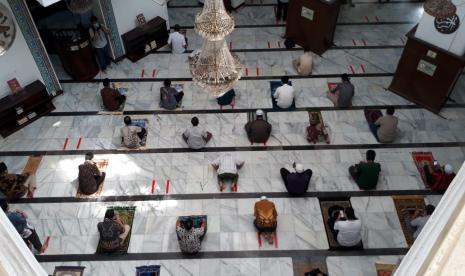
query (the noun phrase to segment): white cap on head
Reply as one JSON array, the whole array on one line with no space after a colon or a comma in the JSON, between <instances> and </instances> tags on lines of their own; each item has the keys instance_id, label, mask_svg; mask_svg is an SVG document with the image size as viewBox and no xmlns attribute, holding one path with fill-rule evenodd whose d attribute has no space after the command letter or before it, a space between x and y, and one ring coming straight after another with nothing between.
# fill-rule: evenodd
<instances>
[{"instance_id":1,"label":"white cap on head","mask_svg":"<svg viewBox=\"0 0 465 276\"><path fill-rule=\"evenodd\" d=\"M256 115L259 116L263 116L264 113L263 110L259 109L256 111Z\"/></svg>"},{"instance_id":2,"label":"white cap on head","mask_svg":"<svg viewBox=\"0 0 465 276\"><path fill-rule=\"evenodd\" d=\"M446 174L452 174L453 172L453 168L450 164L446 164L444 167L444 170Z\"/></svg>"},{"instance_id":3,"label":"white cap on head","mask_svg":"<svg viewBox=\"0 0 465 276\"><path fill-rule=\"evenodd\" d=\"M295 169L297 173L302 173L304 170L303 165L299 163L297 164L296 165Z\"/></svg>"},{"instance_id":4,"label":"white cap on head","mask_svg":"<svg viewBox=\"0 0 465 276\"><path fill-rule=\"evenodd\" d=\"M260 200L266 200L268 198L266 196L262 196L261 195Z\"/></svg>"}]
</instances>

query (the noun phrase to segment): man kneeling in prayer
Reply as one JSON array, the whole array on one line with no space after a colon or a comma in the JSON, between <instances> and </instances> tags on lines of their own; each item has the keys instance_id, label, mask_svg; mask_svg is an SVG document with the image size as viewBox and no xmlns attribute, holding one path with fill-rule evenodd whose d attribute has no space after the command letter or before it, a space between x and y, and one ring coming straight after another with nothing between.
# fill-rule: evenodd
<instances>
[{"instance_id":1,"label":"man kneeling in prayer","mask_svg":"<svg viewBox=\"0 0 465 276\"><path fill-rule=\"evenodd\" d=\"M201 249L201 244L204 237L206 233L206 225L207 227L206 219L202 217L202 221L199 227L195 227L193 217L188 217L183 219L179 218L176 223L176 231L178 238L179 245L182 252L188 254L194 254L198 253Z\"/></svg>"},{"instance_id":2,"label":"man kneeling in prayer","mask_svg":"<svg viewBox=\"0 0 465 276\"><path fill-rule=\"evenodd\" d=\"M102 249L106 252L113 252L119 249L126 239L130 231L130 226L122 224L118 213L111 209L108 209L105 214L104 221L98 223L97 227L100 234L100 238Z\"/></svg>"}]
</instances>

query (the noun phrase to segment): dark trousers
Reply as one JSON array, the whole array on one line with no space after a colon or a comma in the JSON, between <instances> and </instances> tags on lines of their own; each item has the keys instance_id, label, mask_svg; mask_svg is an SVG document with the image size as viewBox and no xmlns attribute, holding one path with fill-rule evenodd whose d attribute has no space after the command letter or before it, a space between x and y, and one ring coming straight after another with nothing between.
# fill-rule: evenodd
<instances>
[{"instance_id":1,"label":"dark trousers","mask_svg":"<svg viewBox=\"0 0 465 276\"><path fill-rule=\"evenodd\" d=\"M180 91L182 92L180 92L174 96L176 97L175 98L177 102L178 103L182 101L184 94L184 92Z\"/></svg>"},{"instance_id":2,"label":"dark trousers","mask_svg":"<svg viewBox=\"0 0 465 276\"><path fill-rule=\"evenodd\" d=\"M42 244L35 230L33 228L32 233L29 237L23 239L28 246L31 244L32 244L34 248L38 251L40 251L42 247Z\"/></svg>"},{"instance_id":3,"label":"dark trousers","mask_svg":"<svg viewBox=\"0 0 465 276\"><path fill-rule=\"evenodd\" d=\"M339 231L334 229L334 225L338 216L338 212L345 209L343 207L338 205L335 205L328 208L328 217L329 217L328 221L328 225L333 235L335 241L337 241L337 236Z\"/></svg>"},{"instance_id":4,"label":"dark trousers","mask_svg":"<svg viewBox=\"0 0 465 276\"><path fill-rule=\"evenodd\" d=\"M237 184L238 178L239 177L238 174L227 173L223 173L218 175L218 181L220 182L224 182L225 180L229 180L233 182L235 184Z\"/></svg>"},{"instance_id":5,"label":"dark trousers","mask_svg":"<svg viewBox=\"0 0 465 276\"><path fill-rule=\"evenodd\" d=\"M379 127L379 126L373 123L369 123L369 126L370 130L376 139L378 142L379 140L377 132Z\"/></svg>"},{"instance_id":6,"label":"dark trousers","mask_svg":"<svg viewBox=\"0 0 465 276\"><path fill-rule=\"evenodd\" d=\"M111 63L111 58L109 54L109 52L108 43L105 47L101 48L94 48L99 66L102 71L106 70L107 66Z\"/></svg>"},{"instance_id":7,"label":"dark trousers","mask_svg":"<svg viewBox=\"0 0 465 276\"><path fill-rule=\"evenodd\" d=\"M281 17L285 22L287 18L288 4L289 3L285 3L278 0L278 2L276 14L276 18L278 21L281 20Z\"/></svg>"},{"instance_id":8,"label":"dark trousers","mask_svg":"<svg viewBox=\"0 0 465 276\"><path fill-rule=\"evenodd\" d=\"M146 129L145 128L141 128L141 132L137 133L138 137L142 140L144 139L147 133Z\"/></svg>"},{"instance_id":9,"label":"dark trousers","mask_svg":"<svg viewBox=\"0 0 465 276\"><path fill-rule=\"evenodd\" d=\"M97 185L97 189L98 191L98 187L102 184L105 179L106 174L104 173L106 172L102 172L100 176L96 176L95 178Z\"/></svg>"},{"instance_id":10,"label":"dark trousers","mask_svg":"<svg viewBox=\"0 0 465 276\"><path fill-rule=\"evenodd\" d=\"M291 173L285 168L281 168L280 171L280 173L286 188L288 192L292 195L299 195L302 193L297 193L293 192L293 189L288 185L291 184L287 182L287 176ZM307 169L302 173L308 175L310 180L312 175L312 171L311 169Z\"/></svg>"},{"instance_id":11,"label":"dark trousers","mask_svg":"<svg viewBox=\"0 0 465 276\"><path fill-rule=\"evenodd\" d=\"M427 166L426 164L423 168L424 173L425 177L425 179L428 185L432 185L433 181L433 177L431 173L430 172L428 164Z\"/></svg>"}]
</instances>

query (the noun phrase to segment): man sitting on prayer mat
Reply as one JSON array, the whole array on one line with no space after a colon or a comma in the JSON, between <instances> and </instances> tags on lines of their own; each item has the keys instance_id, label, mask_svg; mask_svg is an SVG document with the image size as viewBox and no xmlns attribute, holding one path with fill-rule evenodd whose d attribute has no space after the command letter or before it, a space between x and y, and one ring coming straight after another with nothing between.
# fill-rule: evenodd
<instances>
[{"instance_id":1,"label":"man sitting on prayer mat","mask_svg":"<svg viewBox=\"0 0 465 276\"><path fill-rule=\"evenodd\" d=\"M426 180L432 191L445 192L452 181L454 179L455 175L453 168L450 164L446 164L443 168L439 165L437 161L433 161L433 169L427 164L423 167Z\"/></svg>"},{"instance_id":2,"label":"man sitting on prayer mat","mask_svg":"<svg viewBox=\"0 0 465 276\"><path fill-rule=\"evenodd\" d=\"M245 126L245 129L247 133L249 141L252 143L266 143L270 136L272 128L271 124L264 120L263 115L264 115L263 111L259 109L259 110L256 111L256 119L253 121L248 122Z\"/></svg>"},{"instance_id":3,"label":"man sitting on prayer mat","mask_svg":"<svg viewBox=\"0 0 465 276\"><path fill-rule=\"evenodd\" d=\"M130 231L131 227L127 225L122 224L118 212L111 209L108 209L105 214L104 221L98 223L97 227L100 234L100 238L102 249L106 252L111 252L115 251L123 244L127 237Z\"/></svg>"},{"instance_id":4,"label":"man sitting on prayer mat","mask_svg":"<svg viewBox=\"0 0 465 276\"><path fill-rule=\"evenodd\" d=\"M347 74L342 74L341 78L342 82L342 83L337 84L336 88L335 88L331 91L327 91L327 96L333 103L335 107L346 108L351 107L352 105L352 99L354 95L354 87L352 83L351 84L350 79Z\"/></svg>"},{"instance_id":5,"label":"man sitting on prayer mat","mask_svg":"<svg viewBox=\"0 0 465 276\"><path fill-rule=\"evenodd\" d=\"M184 95L184 91L179 91L175 88L171 86L171 80L167 79L165 80L164 81L164 85L160 89L160 106L166 109L171 110L175 109L179 107Z\"/></svg>"},{"instance_id":6,"label":"man sitting on prayer mat","mask_svg":"<svg viewBox=\"0 0 465 276\"><path fill-rule=\"evenodd\" d=\"M5 196L8 200L18 199L24 196L28 191L33 192L35 189L35 182L33 176L28 173L18 174L12 174L8 173L8 168L4 162L0 162L0 190Z\"/></svg>"},{"instance_id":7,"label":"man sitting on prayer mat","mask_svg":"<svg viewBox=\"0 0 465 276\"><path fill-rule=\"evenodd\" d=\"M2 209L21 237L30 249L34 248L36 254L42 254L46 249L48 245L47 244L43 245L42 244L34 228L28 220L27 214L22 211L17 209L13 211L9 210L9 206L6 200L2 199L0 203Z\"/></svg>"},{"instance_id":8,"label":"man sitting on prayer mat","mask_svg":"<svg viewBox=\"0 0 465 276\"><path fill-rule=\"evenodd\" d=\"M203 128L199 126L199 120L197 117L193 117L191 120L192 127L187 128L182 135L184 141L188 144L189 148L194 149L201 149L205 147L207 143L211 140L212 136L212 134Z\"/></svg>"},{"instance_id":9,"label":"man sitting on prayer mat","mask_svg":"<svg viewBox=\"0 0 465 276\"><path fill-rule=\"evenodd\" d=\"M294 101L294 88L288 84L289 82L289 78L288 76L285 76L281 77L282 86L278 87L275 92L274 91L273 97L276 101L277 106L283 109L286 109L291 107Z\"/></svg>"},{"instance_id":10,"label":"man sitting on prayer mat","mask_svg":"<svg viewBox=\"0 0 465 276\"><path fill-rule=\"evenodd\" d=\"M295 172L290 172L285 168L281 168L280 172L286 188L289 194L297 196L304 194L307 190L309 185L312 174L312 170L308 169L304 171L304 168L302 164L295 164L294 162L293 167L295 168Z\"/></svg>"},{"instance_id":11,"label":"man sitting on prayer mat","mask_svg":"<svg viewBox=\"0 0 465 276\"><path fill-rule=\"evenodd\" d=\"M111 88L110 85L110 81L107 77L103 80L103 84L104 88L100 91L102 99L103 104L106 110L110 111L114 111L119 110L121 106L126 100L126 96L122 95L119 90L116 89L114 83Z\"/></svg>"},{"instance_id":12,"label":"man sitting on prayer mat","mask_svg":"<svg viewBox=\"0 0 465 276\"><path fill-rule=\"evenodd\" d=\"M145 146L144 136L146 135L146 129L139 126L133 125L132 122L131 118L129 116L125 116L124 119L125 126L121 129L122 139L122 145L128 148L137 148L140 146Z\"/></svg>"},{"instance_id":13,"label":"man sitting on prayer mat","mask_svg":"<svg viewBox=\"0 0 465 276\"><path fill-rule=\"evenodd\" d=\"M105 178L105 172L101 172L96 164L93 160L94 156L92 152L88 152L85 156L85 162L79 166L79 174L78 179L79 185L79 189L81 193L89 195L95 193L103 182Z\"/></svg>"},{"instance_id":14,"label":"man sitting on prayer mat","mask_svg":"<svg viewBox=\"0 0 465 276\"><path fill-rule=\"evenodd\" d=\"M176 231L178 238L179 245L182 252L188 254L194 254L198 253L201 249L201 244L206 232L206 228L207 224L205 219L202 219L202 222L199 228L194 227L194 220L190 217L184 220L178 219L176 223Z\"/></svg>"},{"instance_id":15,"label":"man sitting on prayer mat","mask_svg":"<svg viewBox=\"0 0 465 276\"><path fill-rule=\"evenodd\" d=\"M425 208L425 212L422 211L417 209L414 214L412 219L408 221L408 226L411 227L414 232L413 234L413 238L416 239L420 233L427 222L432 213L434 212L435 208L433 205L427 205Z\"/></svg>"},{"instance_id":16,"label":"man sitting on prayer mat","mask_svg":"<svg viewBox=\"0 0 465 276\"><path fill-rule=\"evenodd\" d=\"M354 211L352 207L347 207L344 211L340 210L332 213L329 219L328 224L333 235L338 244L344 247L352 247L358 245L362 239L361 235L362 227L361 221L356 217ZM332 208L327 211L331 212Z\"/></svg>"},{"instance_id":17,"label":"man sitting on prayer mat","mask_svg":"<svg viewBox=\"0 0 465 276\"><path fill-rule=\"evenodd\" d=\"M360 163L350 167L349 169L349 173L358 185L360 189L365 190L370 190L376 188L376 187L381 169L381 164L374 162L376 155L375 150L368 150L366 153L366 162L362 161Z\"/></svg>"},{"instance_id":18,"label":"man sitting on prayer mat","mask_svg":"<svg viewBox=\"0 0 465 276\"><path fill-rule=\"evenodd\" d=\"M398 121L397 117L393 116L395 110L393 106L389 106L386 111L386 115L379 118L374 122L369 122L369 126L370 130L378 141L381 143L389 143L394 141L396 136Z\"/></svg>"}]
</instances>

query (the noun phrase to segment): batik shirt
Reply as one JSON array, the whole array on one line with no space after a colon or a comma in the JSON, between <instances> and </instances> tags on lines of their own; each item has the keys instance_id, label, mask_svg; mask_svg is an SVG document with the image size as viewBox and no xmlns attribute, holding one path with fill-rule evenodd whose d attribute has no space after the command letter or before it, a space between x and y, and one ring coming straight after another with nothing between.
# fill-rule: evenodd
<instances>
[{"instance_id":1,"label":"batik shirt","mask_svg":"<svg viewBox=\"0 0 465 276\"><path fill-rule=\"evenodd\" d=\"M189 231L177 225L176 229L179 240L179 242L180 248L182 252L191 253L195 253L200 251L201 247L201 237L204 233L204 228L192 228Z\"/></svg>"},{"instance_id":2,"label":"batik shirt","mask_svg":"<svg viewBox=\"0 0 465 276\"><path fill-rule=\"evenodd\" d=\"M100 172L97 166L93 161L89 160L88 160L83 163L84 164L79 165L79 174L78 178L79 182L79 187L81 192L87 194L91 194L96 192L98 188L96 179L95 177L100 175Z\"/></svg>"},{"instance_id":3,"label":"batik shirt","mask_svg":"<svg viewBox=\"0 0 465 276\"><path fill-rule=\"evenodd\" d=\"M129 148L138 148L140 144L140 141L138 135L136 134L142 131L141 127L135 126L126 126L121 129L121 132L123 140L123 145Z\"/></svg>"},{"instance_id":4,"label":"batik shirt","mask_svg":"<svg viewBox=\"0 0 465 276\"><path fill-rule=\"evenodd\" d=\"M9 199L16 199L20 198L25 195L28 189L24 184L29 176L29 173L21 174L12 174L4 173L0 175L0 191Z\"/></svg>"}]
</instances>

